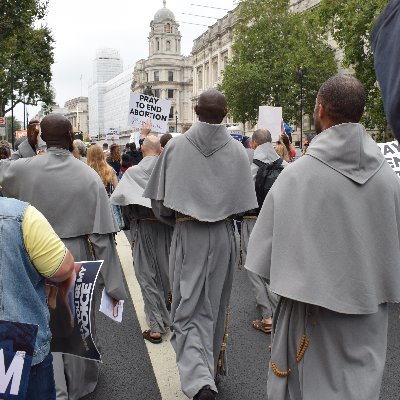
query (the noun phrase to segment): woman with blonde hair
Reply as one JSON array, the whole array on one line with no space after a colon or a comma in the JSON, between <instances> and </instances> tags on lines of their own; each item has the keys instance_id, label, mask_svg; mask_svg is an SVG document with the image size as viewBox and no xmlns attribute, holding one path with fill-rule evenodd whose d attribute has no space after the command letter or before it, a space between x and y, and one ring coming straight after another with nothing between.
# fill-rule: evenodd
<instances>
[{"instance_id":1,"label":"woman with blonde hair","mask_svg":"<svg viewBox=\"0 0 400 400\"><path fill-rule=\"evenodd\" d=\"M89 147L87 154L87 164L96 171L102 180L108 195L110 196L116 187L118 183L116 173L110 165L105 161L103 150L97 145Z\"/></svg>"}]
</instances>

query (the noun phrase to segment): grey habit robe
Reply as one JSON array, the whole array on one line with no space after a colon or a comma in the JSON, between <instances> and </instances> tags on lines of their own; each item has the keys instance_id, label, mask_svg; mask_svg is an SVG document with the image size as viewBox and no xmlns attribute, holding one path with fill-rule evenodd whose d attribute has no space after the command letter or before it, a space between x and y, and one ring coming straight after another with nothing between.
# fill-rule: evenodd
<instances>
[{"instance_id":1,"label":"grey habit robe","mask_svg":"<svg viewBox=\"0 0 400 400\"><path fill-rule=\"evenodd\" d=\"M95 171L75 158L67 149L49 148L46 154L29 158L13 161L0 162L0 183L3 195L7 197L13 197L30 203L42 212L77 261L96 259L103 259L104 263L98 280L101 287L104 283L108 294L117 300L126 298L121 266L112 234L117 230L111 211L109 200L101 180ZM54 353L54 366L57 396L58 400L76 400L93 391L96 387L98 376L98 363L70 355ZM92 245L90 249L88 238Z\"/></svg>"},{"instance_id":2,"label":"grey habit robe","mask_svg":"<svg viewBox=\"0 0 400 400\"><path fill-rule=\"evenodd\" d=\"M21 158L28 158L33 157L37 154L36 153L32 148L30 144L26 138L20 145L19 144L18 150L14 152L11 156L11 160L17 160Z\"/></svg>"},{"instance_id":3,"label":"grey habit robe","mask_svg":"<svg viewBox=\"0 0 400 400\"><path fill-rule=\"evenodd\" d=\"M256 303L262 317L267 319L272 317L278 302L278 299L276 295L270 291L269 285L265 279L254 273L248 270L248 277L252 287L252 289L256 299ZM272 143L265 143L260 145L254 150L254 154L251 160L251 171L254 183L259 167L253 163L253 159L261 161L267 164L272 163L280 158L273 147ZM256 220L253 215L249 216L244 216L242 221L241 236L241 245L242 263L245 264L249 239L256 222ZM259 246L264 246L262 238L259 238ZM288 166L287 162L283 161L282 166Z\"/></svg>"},{"instance_id":4,"label":"grey habit robe","mask_svg":"<svg viewBox=\"0 0 400 400\"><path fill-rule=\"evenodd\" d=\"M157 156L148 156L141 160L139 164L130 168L126 171L110 199L111 203L123 206L123 213L130 223L130 228L133 245L133 257L135 273L142 291L145 312L150 329L154 332L164 333L166 328L172 325L167 306L170 287L169 280L168 263L172 232L172 227L156 220L151 208L151 201L142 196L153 169L157 160Z\"/></svg>"},{"instance_id":5,"label":"grey habit robe","mask_svg":"<svg viewBox=\"0 0 400 400\"><path fill-rule=\"evenodd\" d=\"M377 20L371 34L372 43L374 54L374 62L376 74L381 91L385 111L389 122L397 139L400 140L400 72L399 68L400 50L399 42L400 40L400 0L392 0L387 6Z\"/></svg>"},{"instance_id":6,"label":"grey habit robe","mask_svg":"<svg viewBox=\"0 0 400 400\"><path fill-rule=\"evenodd\" d=\"M191 399L202 387L209 385L213 391L217 390L214 380L216 374L219 355L224 336L226 314L230 296L234 269L237 262L237 246L234 233L233 223L226 218L258 207L246 153L241 143L231 138L224 126L197 122L185 134L171 139L159 157L143 196L151 199L154 212L161 219L175 225L172 240L169 264L173 299L171 309L174 331L171 341L176 353L176 359L180 374L182 390Z\"/></svg>"},{"instance_id":7,"label":"grey habit robe","mask_svg":"<svg viewBox=\"0 0 400 400\"><path fill-rule=\"evenodd\" d=\"M387 302L400 302L400 182L363 126L358 124L343 124L324 131L313 140L306 155L287 167L280 175L268 195L250 238L246 268L270 280L271 291L281 296L274 318L271 360L268 381L268 400L378 400L386 355L388 319ZM291 371L287 377L280 377L274 373L272 363L282 372ZM301 335L305 335L306 345L301 345ZM301 359L297 362L296 357L298 351ZM264 245L260 246L260 236Z\"/></svg>"}]
</instances>

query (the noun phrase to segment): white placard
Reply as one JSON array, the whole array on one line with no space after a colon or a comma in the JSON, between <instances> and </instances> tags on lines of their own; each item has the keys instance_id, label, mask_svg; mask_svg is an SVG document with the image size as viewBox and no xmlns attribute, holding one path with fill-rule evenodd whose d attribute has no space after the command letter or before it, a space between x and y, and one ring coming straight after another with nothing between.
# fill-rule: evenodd
<instances>
[{"instance_id":1,"label":"white placard","mask_svg":"<svg viewBox=\"0 0 400 400\"><path fill-rule=\"evenodd\" d=\"M135 128L141 128L143 122L150 120L152 124L152 131L159 133L166 133L168 130L168 121L171 105L171 101L167 100L163 100L153 96L146 95L136 92L131 92L128 123Z\"/></svg>"},{"instance_id":2,"label":"white placard","mask_svg":"<svg viewBox=\"0 0 400 400\"><path fill-rule=\"evenodd\" d=\"M115 321L121 323L122 321L123 310L124 300L122 300L118 301L116 305L114 306L112 298L106 293L105 289L103 289L100 307L99 311L103 313Z\"/></svg>"},{"instance_id":3,"label":"white placard","mask_svg":"<svg viewBox=\"0 0 400 400\"><path fill-rule=\"evenodd\" d=\"M118 129L114 128L109 128L106 134L106 140L119 140L119 138L120 138Z\"/></svg>"},{"instance_id":4,"label":"white placard","mask_svg":"<svg viewBox=\"0 0 400 400\"><path fill-rule=\"evenodd\" d=\"M138 131L134 131L136 132L132 132L130 136L129 143L135 143L137 147L137 149L140 145L139 141L140 139L140 132Z\"/></svg>"},{"instance_id":5,"label":"white placard","mask_svg":"<svg viewBox=\"0 0 400 400\"><path fill-rule=\"evenodd\" d=\"M272 136L273 143L280 139L279 138L281 133L282 121L282 107L260 106L259 109L258 129L265 129L269 130Z\"/></svg>"},{"instance_id":6,"label":"white placard","mask_svg":"<svg viewBox=\"0 0 400 400\"><path fill-rule=\"evenodd\" d=\"M386 160L395 172L400 179L400 144L396 141L392 141L394 142L382 143L378 143L379 148L380 146L381 151L384 156Z\"/></svg>"}]
</instances>

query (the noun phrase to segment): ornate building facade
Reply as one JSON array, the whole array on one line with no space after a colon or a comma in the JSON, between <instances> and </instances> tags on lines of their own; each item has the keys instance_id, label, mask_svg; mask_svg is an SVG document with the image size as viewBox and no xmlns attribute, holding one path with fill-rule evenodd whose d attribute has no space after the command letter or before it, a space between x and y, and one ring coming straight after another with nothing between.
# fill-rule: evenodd
<instances>
[{"instance_id":1,"label":"ornate building facade","mask_svg":"<svg viewBox=\"0 0 400 400\"><path fill-rule=\"evenodd\" d=\"M149 57L138 61L135 66L132 85L132 90L141 92L151 90L152 94L162 99L170 100L172 104L169 120L169 129L171 132L176 131L181 131L184 126L192 122L191 102L192 92L192 68L191 57L186 57L181 54L181 35L179 30L179 26L172 11L166 8L166 1L164 0L164 6L156 12L153 19L150 24L150 31L148 39L149 43Z\"/></svg>"},{"instance_id":2,"label":"ornate building facade","mask_svg":"<svg viewBox=\"0 0 400 400\"><path fill-rule=\"evenodd\" d=\"M235 10L232 10L210 27L202 35L195 39L192 51L193 75L193 94L192 101L194 106L200 94L204 91L210 88L215 88L222 80L222 74L228 61L232 56L233 34L233 30L237 20L235 14ZM193 111L192 117L194 122L198 118Z\"/></svg>"},{"instance_id":3,"label":"ornate building facade","mask_svg":"<svg viewBox=\"0 0 400 400\"><path fill-rule=\"evenodd\" d=\"M81 132L85 135L89 133L88 101L88 97L79 97L67 101L64 106L65 116L71 123L75 132Z\"/></svg>"}]
</instances>

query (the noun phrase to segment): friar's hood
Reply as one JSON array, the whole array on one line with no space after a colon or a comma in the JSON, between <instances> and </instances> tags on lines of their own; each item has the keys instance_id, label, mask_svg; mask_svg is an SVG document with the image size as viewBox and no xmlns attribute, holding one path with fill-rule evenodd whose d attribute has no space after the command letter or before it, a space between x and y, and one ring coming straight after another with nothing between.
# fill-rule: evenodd
<instances>
[{"instance_id":1,"label":"friar's hood","mask_svg":"<svg viewBox=\"0 0 400 400\"><path fill-rule=\"evenodd\" d=\"M254 159L261 161L267 164L274 162L280 158L280 157L275 150L272 144L273 143L264 143L264 144L257 146L257 147L254 152ZM287 164L286 161L285 164Z\"/></svg>"},{"instance_id":2,"label":"friar's hood","mask_svg":"<svg viewBox=\"0 0 400 400\"><path fill-rule=\"evenodd\" d=\"M377 145L370 139L360 124L343 124L324 131L312 142L306 155L300 158L283 170L267 195L249 241L246 263L246 268L270 280L271 290L278 295L301 302L320 306L336 312L348 314L369 314L377 312L379 303L400 302L400 188L399 179L383 157Z\"/></svg>"},{"instance_id":3,"label":"friar's hood","mask_svg":"<svg viewBox=\"0 0 400 400\"><path fill-rule=\"evenodd\" d=\"M26 138L19 146L17 151L12 154L11 158L12 160L16 160L22 158L27 158L34 157L36 154L34 150L32 148L30 144Z\"/></svg>"},{"instance_id":4,"label":"friar's hood","mask_svg":"<svg viewBox=\"0 0 400 400\"><path fill-rule=\"evenodd\" d=\"M143 196L155 200L163 201L163 205L168 208L201 221L212 222L224 219L232 215L240 213L256 208L257 204L254 186L251 176L248 158L244 147L227 133L226 126L196 122L185 135L181 135L170 140L158 159Z\"/></svg>"},{"instance_id":5,"label":"friar's hood","mask_svg":"<svg viewBox=\"0 0 400 400\"><path fill-rule=\"evenodd\" d=\"M148 199L143 197L143 193L153 170L157 160L157 156L149 156L142 159L138 165L131 167L127 169L117 187L110 198L110 201L114 204L122 206L134 205L138 205L151 208L151 201Z\"/></svg>"},{"instance_id":6,"label":"friar's hood","mask_svg":"<svg viewBox=\"0 0 400 400\"><path fill-rule=\"evenodd\" d=\"M381 167L384 161L384 157L374 141L368 135L364 127L360 124L350 123L338 125L324 131L313 140L308 148L307 155L314 157L333 169L350 179L359 184L365 184Z\"/></svg>"}]
</instances>

